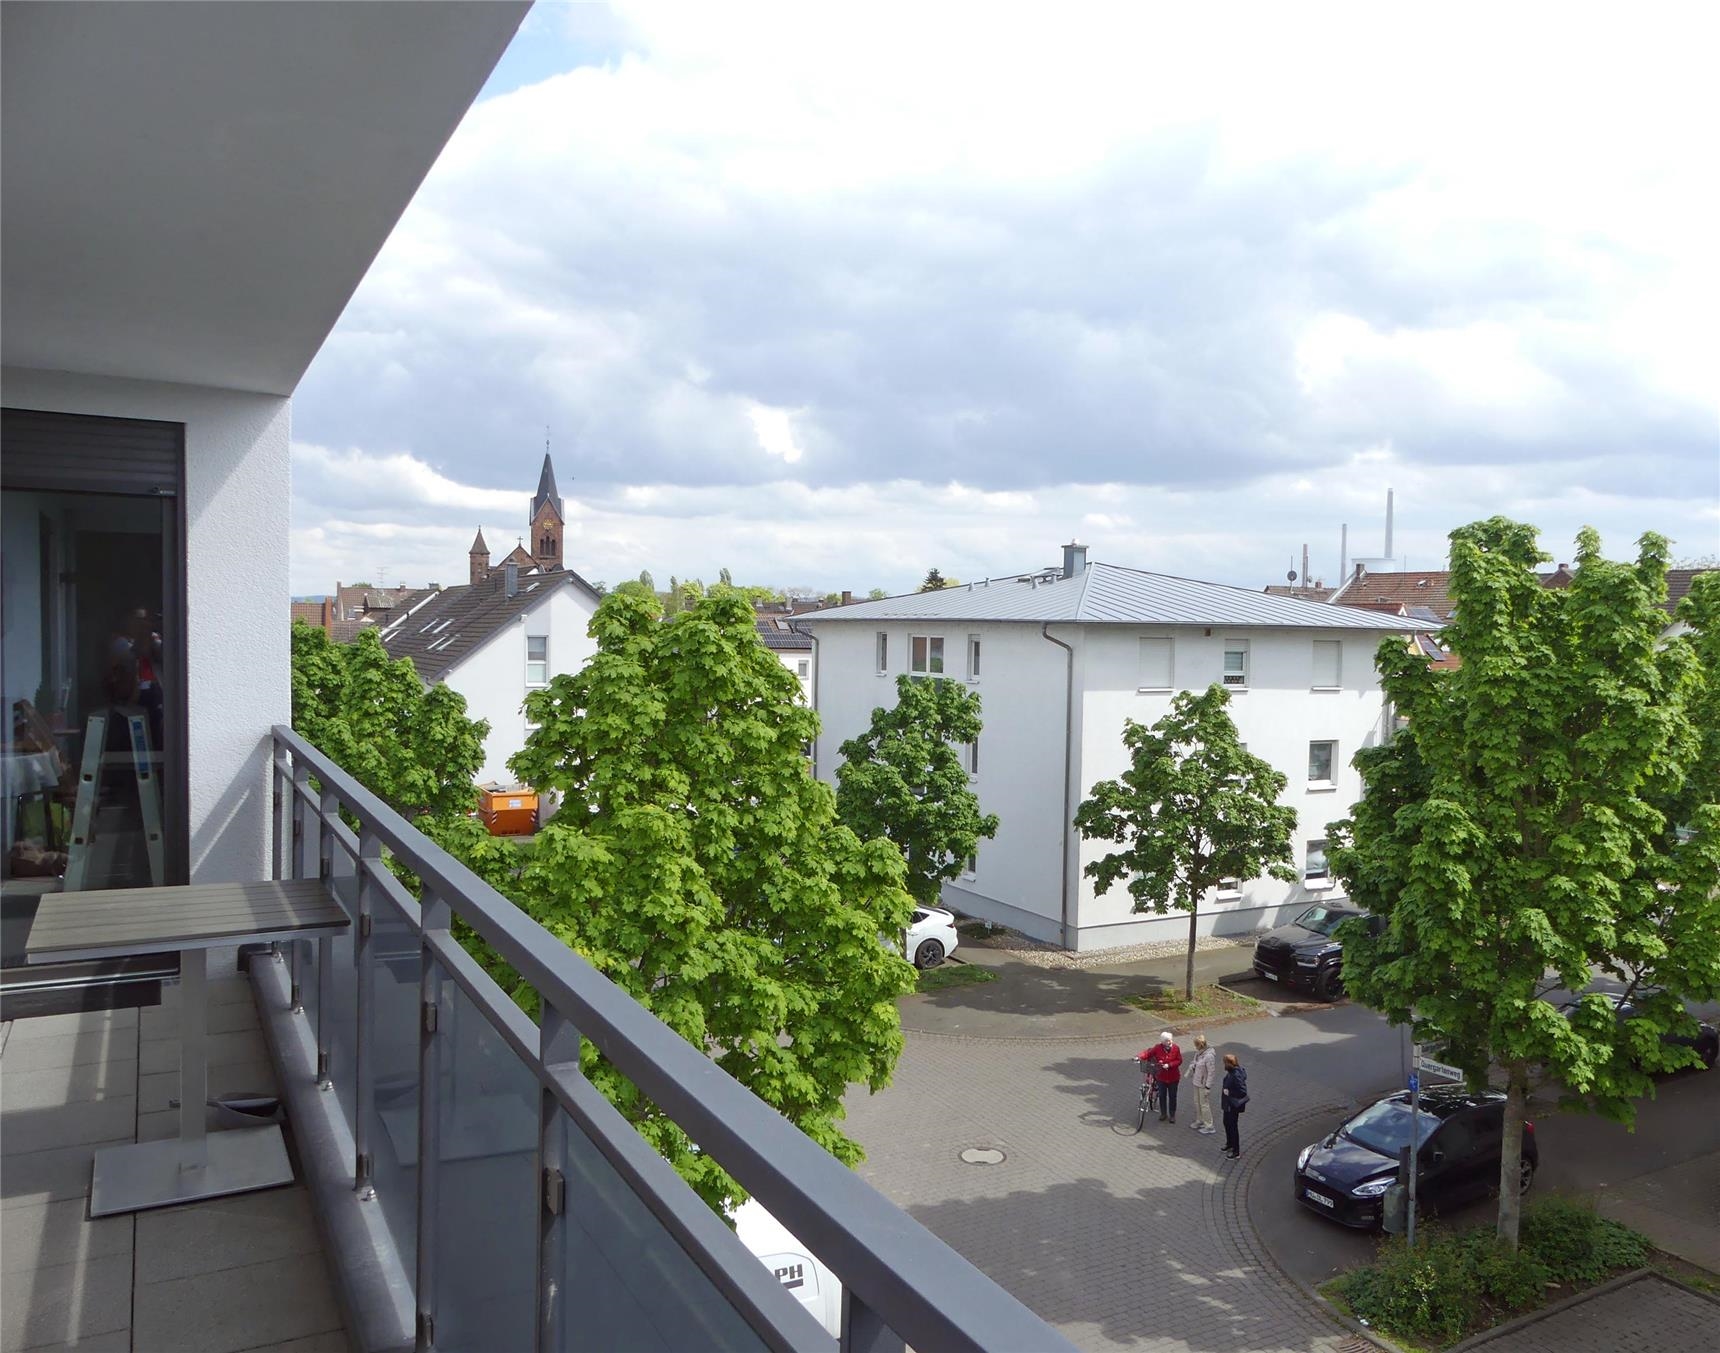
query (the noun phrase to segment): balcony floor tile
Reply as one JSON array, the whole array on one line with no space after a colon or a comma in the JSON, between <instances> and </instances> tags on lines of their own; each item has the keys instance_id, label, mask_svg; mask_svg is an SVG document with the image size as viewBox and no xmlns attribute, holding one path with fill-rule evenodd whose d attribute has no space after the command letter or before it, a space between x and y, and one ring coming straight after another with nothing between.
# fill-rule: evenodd
<instances>
[{"instance_id":1,"label":"balcony floor tile","mask_svg":"<svg viewBox=\"0 0 1720 1353\"><path fill-rule=\"evenodd\" d=\"M114 1255L80 1262L55 1265L0 1277L0 1348L9 1353L51 1342L72 1342L90 1336L126 1330L130 1324L132 1296L132 1264L130 1255Z\"/></svg>"}]
</instances>

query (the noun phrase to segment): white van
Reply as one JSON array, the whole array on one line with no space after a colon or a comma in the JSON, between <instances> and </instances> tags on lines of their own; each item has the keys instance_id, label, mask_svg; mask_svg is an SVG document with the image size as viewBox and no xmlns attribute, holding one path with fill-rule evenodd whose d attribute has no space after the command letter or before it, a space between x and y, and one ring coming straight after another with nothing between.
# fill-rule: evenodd
<instances>
[{"instance_id":1,"label":"white van","mask_svg":"<svg viewBox=\"0 0 1720 1353\"><path fill-rule=\"evenodd\" d=\"M733 1213L737 1237L772 1271L779 1281L833 1337L841 1338L842 1292L840 1281L759 1203L750 1199Z\"/></svg>"}]
</instances>

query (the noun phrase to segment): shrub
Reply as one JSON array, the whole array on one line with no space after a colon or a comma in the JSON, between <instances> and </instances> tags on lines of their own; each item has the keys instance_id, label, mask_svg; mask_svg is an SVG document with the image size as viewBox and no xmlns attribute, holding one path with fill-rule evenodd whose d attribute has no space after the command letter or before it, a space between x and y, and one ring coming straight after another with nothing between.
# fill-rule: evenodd
<instances>
[{"instance_id":1,"label":"shrub","mask_svg":"<svg viewBox=\"0 0 1720 1353\"><path fill-rule=\"evenodd\" d=\"M1552 1281L1583 1285L1598 1282L1617 1269L1641 1266L1647 1256L1646 1238L1620 1224L1601 1218L1589 1200L1550 1196L1525 1209L1520 1236L1522 1251L1532 1254L1547 1267Z\"/></svg>"},{"instance_id":2,"label":"shrub","mask_svg":"<svg viewBox=\"0 0 1720 1353\"><path fill-rule=\"evenodd\" d=\"M1511 1250L1488 1231L1478 1231L1466 1237L1469 1262L1476 1284L1490 1305L1508 1312L1530 1310L1542 1304L1551 1274L1549 1267L1527 1249Z\"/></svg>"},{"instance_id":3,"label":"shrub","mask_svg":"<svg viewBox=\"0 0 1720 1353\"><path fill-rule=\"evenodd\" d=\"M1469 1262L1468 1247L1456 1237L1423 1231L1423 1243L1411 1252L1398 1237L1382 1242L1374 1264L1351 1274L1343 1292L1356 1315L1381 1328L1414 1339L1443 1345L1461 1338L1478 1317L1480 1294Z\"/></svg>"}]
</instances>

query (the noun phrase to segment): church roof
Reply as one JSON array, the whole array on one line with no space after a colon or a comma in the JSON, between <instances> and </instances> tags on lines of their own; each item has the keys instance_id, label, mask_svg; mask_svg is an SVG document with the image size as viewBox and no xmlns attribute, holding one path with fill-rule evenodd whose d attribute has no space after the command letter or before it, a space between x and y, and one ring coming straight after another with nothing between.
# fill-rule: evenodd
<instances>
[{"instance_id":1,"label":"church roof","mask_svg":"<svg viewBox=\"0 0 1720 1353\"><path fill-rule=\"evenodd\" d=\"M562 499L558 496L553 467L549 453L546 450L537 491L532 500L529 519L535 520L542 505L547 502L553 505L558 519L565 521Z\"/></svg>"},{"instance_id":2,"label":"church roof","mask_svg":"<svg viewBox=\"0 0 1720 1353\"><path fill-rule=\"evenodd\" d=\"M485 541L480 527L469 553L472 554L479 554L488 555L489 549Z\"/></svg>"}]
</instances>

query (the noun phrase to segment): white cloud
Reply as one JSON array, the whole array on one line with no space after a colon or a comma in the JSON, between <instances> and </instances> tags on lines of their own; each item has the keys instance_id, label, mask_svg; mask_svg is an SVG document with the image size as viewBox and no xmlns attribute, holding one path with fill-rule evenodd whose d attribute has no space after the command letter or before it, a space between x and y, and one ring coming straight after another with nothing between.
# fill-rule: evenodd
<instances>
[{"instance_id":1,"label":"white cloud","mask_svg":"<svg viewBox=\"0 0 1720 1353\"><path fill-rule=\"evenodd\" d=\"M598 576L733 569L828 583L907 580L910 561L961 575L1017 567L1079 529L1144 563L1242 580L1275 578L1302 541L1379 514L1387 478L1399 489L1400 537L1432 555L1455 523L1506 510L1568 536L1588 510L1621 548L1640 529L1711 529L1716 467L1714 297L1720 220L1709 159L1708 10L1660 7L1627 23L1567 6L1447 7L1439 18L1378 5L1167 10L1133 6L987 14L968 8L653 5L537 7L506 64L514 74L471 112L385 248L295 400L295 427L311 444L399 449L419 470L385 461L365 483L345 452L297 450L318 514L467 532L452 519L521 520L546 422ZM333 531L320 515L302 543L319 576L382 537ZM413 567L446 578L439 542L422 541Z\"/></svg>"}]
</instances>

